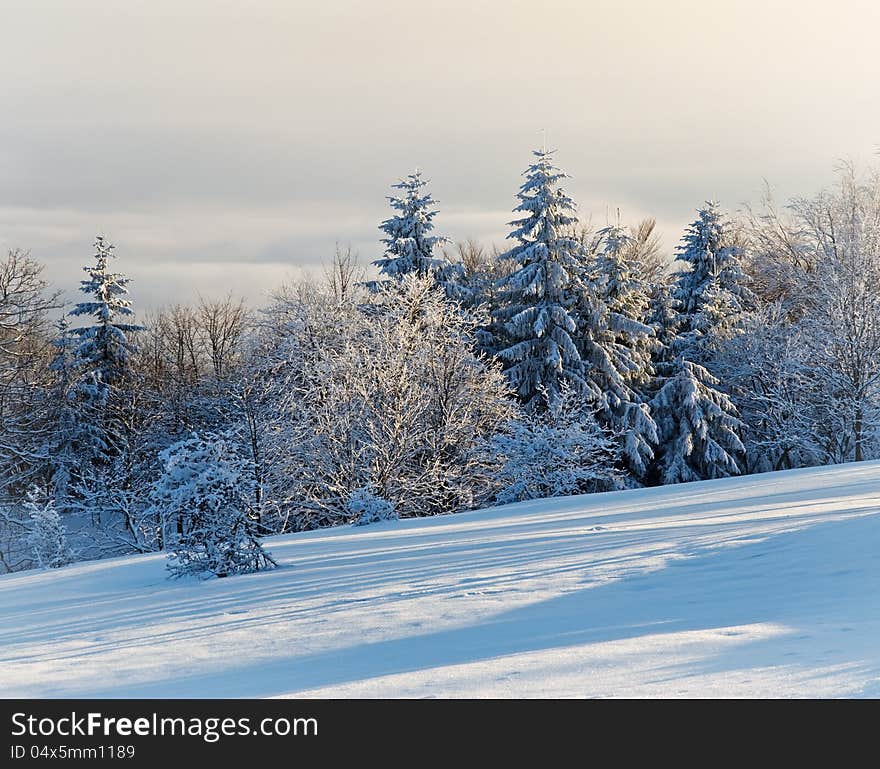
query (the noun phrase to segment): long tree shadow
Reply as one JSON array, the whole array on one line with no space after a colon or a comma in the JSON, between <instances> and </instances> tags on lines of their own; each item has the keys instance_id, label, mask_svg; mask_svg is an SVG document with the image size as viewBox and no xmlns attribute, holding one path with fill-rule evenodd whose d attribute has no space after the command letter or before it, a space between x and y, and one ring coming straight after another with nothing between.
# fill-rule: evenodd
<instances>
[{"instance_id":1,"label":"long tree shadow","mask_svg":"<svg viewBox=\"0 0 880 769\"><path fill-rule=\"evenodd\" d=\"M880 569L875 555L880 536L880 517L872 515L813 526L737 547L703 551L669 562L661 571L574 590L560 596L488 617L468 626L269 661L228 667L221 671L169 681L111 687L97 694L102 697L222 697L227 696L266 697L367 680L382 676L474 662L516 654L661 634L768 623L790 628L790 633L721 651L690 669L662 671L669 676L730 670L755 664L756 655L766 664L798 664L788 656L794 640L810 636L818 623L829 632L840 632L840 647L829 661L837 665L859 665L877 675L880 671L875 634L880 627ZM844 570L831 554L843 547L851 559ZM296 639L289 639L295 653Z\"/></svg>"},{"instance_id":2,"label":"long tree shadow","mask_svg":"<svg viewBox=\"0 0 880 769\"><path fill-rule=\"evenodd\" d=\"M364 585L365 578L388 582L407 575L408 566L387 557L397 546L406 553L412 536L423 537L432 527L452 529L446 540L419 547L423 582L449 569L449 559L465 561L472 555L489 566L515 565L541 559L540 550L498 544L499 558L489 561L494 544L484 539L470 545L460 529L469 525L471 513L452 517L403 522L404 527L381 532L379 549L385 555L382 574L369 573L373 538L338 530L278 543L278 553L284 559L289 551L295 567L305 567L291 584L283 584L288 575L261 575L258 580L238 580L232 590L179 591L173 600L149 602L141 591L118 590L113 582L89 589L86 601L75 580L68 578L64 585L74 590L63 590L55 597L34 589L34 575L10 575L0 581L0 606L4 605L4 593L16 596L20 584L32 592L34 600L7 608L8 620L0 631L0 644L71 638L81 631L98 630L104 633L136 623L212 617L226 605L259 600L269 582L278 582L280 591L270 589L273 598L288 592L293 600L355 590ZM865 466L836 466L825 473L827 485L820 488L769 490L780 482L771 476L756 476L745 494L740 478L736 499L715 499L705 515L706 496L716 497L724 495L723 480L685 486L705 486L705 494L676 487L619 492L553 501L559 511L549 514L543 501L535 503L536 519L530 519L530 503L519 504L515 513L506 508L478 513L477 526L485 528L487 516L500 518L498 534L513 530L525 542L534 534L536 544L548 545L553 538L588 525L618 527L629 515L637 524L674 514L668 529L685 530L700 517L720 521L728 516L737 521L744 509L788 511L797 504L799 511L791 521L815 519L827 502L877 491L877 482L870 475L862 482L837 478L843 471L868 473ZM87 566L88 572L144 571L141 559L134 559L129 563L97 562ZM150 595L169 598L176 587L166 581L160 569L145 579ZM349 538L353 542L342 554L328 554L322 542ZM651 502L649 512L638 505L638 495L647 494ZM331 581L321 572L332 567L336 571ZM552 534L546 532L548 521L555 519ZM100 612L99 627L94 628L96 610ZM56 593L60 584L57 579L50 583ZM424 562L434 552L437 556L434 562ZM83 612L75 611L77 602L82 603ZM511 579L520 579L523 573L517 571ZM16 622L15 608L24 622ZM581 547L576 541L565 549ZM36 575L47 580L56 575ZM804 478L816 482L811 474Z\"/></svg>"}]
</instances>

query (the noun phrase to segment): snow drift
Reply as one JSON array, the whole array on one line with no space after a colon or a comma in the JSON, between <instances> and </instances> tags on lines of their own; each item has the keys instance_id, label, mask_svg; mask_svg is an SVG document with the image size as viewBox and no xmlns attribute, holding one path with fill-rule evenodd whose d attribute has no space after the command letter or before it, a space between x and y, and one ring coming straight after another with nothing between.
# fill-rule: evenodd
<instances>
[{"instance_id":1,"label":"snow drift","mask_svg":"<svg viewBox=\"0 0 880 769\"><path fill-rule=\"evenodd\" d=\"M79 564L56 569L0 577L0 694L5 697L317 697L880 696L880 463L870 462L630 491L528 502L466 514L323 530L265 540L280 568L266 573L208 581L167 579L164 556L152 555Z\"/></svg>"}]
</instances>

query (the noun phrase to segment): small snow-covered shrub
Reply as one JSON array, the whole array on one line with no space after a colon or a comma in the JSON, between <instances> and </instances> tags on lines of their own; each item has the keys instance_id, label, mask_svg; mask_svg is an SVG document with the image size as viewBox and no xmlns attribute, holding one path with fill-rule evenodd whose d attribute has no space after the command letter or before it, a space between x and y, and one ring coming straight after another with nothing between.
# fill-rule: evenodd
<instances>
[{"instance_id":1,"label":"small snow-covered shrub","mask_svg":"<svg viewBox=\"0 0 880 769\"><path fill-rule=\"evenodd\" d=\"M542 414L525 413L517 420L510 423L506 430L493 438L491 445L503 464L495 477L501 488L496 497L497 505L532 499L581 494L623 488L623 480L616 468L620 454L618 445L570 389L563 387L561 399Z\"/></svg>"},{"instance_id":2,"label":"small snow-covered shrub","mask_svg":"<svg viewBox=\"0 0 880 769\"><path fill-rule=\"evenodd\" d=\"M352 523L359 526L383 521L399 519L393 504L378 496L373 488L368 486L352 491L346 504L346 512L352 519Z\"/></svg>"},{"instance_id":3,"label":"small snow-covered shrub","mask_svg":"<svg viewBox=\"0 0 880 769\"><path fill-rule=\"evenodd\" d=\"M154 495L161 509L170 551L168 567L173 576L195 575L206 576L211 574L221 577L267 569L277 564L262 548L257 533L257 521L251 516L250 494L251 474L247 472L247 463L227 436L211 434L195 435L174 445L160 453L165 468L154 489Z\"/></svg>"},{"instance_id":4,"label":"small snow-covered shrub","mask_svg":"<svg viewBox=\"0 0 880 769\"><path fill-rule=\"evenodd\" d=\"M29 489L24 506L28 531L27 540L30 547L34 563L39 568L58 568L74 561L74 556L68 544L64 525L56 508L53 498L34 485Z\"/></svg>"}]
</instances>

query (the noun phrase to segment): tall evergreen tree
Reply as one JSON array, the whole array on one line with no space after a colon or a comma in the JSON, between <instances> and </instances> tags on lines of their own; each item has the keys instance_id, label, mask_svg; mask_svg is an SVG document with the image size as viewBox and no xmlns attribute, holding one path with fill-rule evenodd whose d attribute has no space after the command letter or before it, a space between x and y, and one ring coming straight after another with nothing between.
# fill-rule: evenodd
<instances>
[{"instance_id":1,"label":"tall evergreen tree","mask_svg":"<svg viewBox=\"0 0 880 769\"><path fill-rule=\"evenodd\" d=\"M698 217L686 230L676 258L686 266L677 273L668 297L661 294L654 298L652 313L658 340L655 365L659 375L654 384L655 394L651 402L652 413L659 428L661 445L656 469L661 483L674 483L723 477L740 473L745 449L740 436L743 426L731 397L717 388L722 382L710 372L721 339L728 338L736 322L755 302L740 264L741 250L736 244L733 233L716 203L710 202L698 212Z\"/></svg>"},{"instance_id":2,"label":"tall evergreen tree","mask_svg":"<svg viewBox=\"0 0 880 769\"><path fill-rule=\"evenodd\" d=\"M584 376L594 396L597 416L604 426L623 439L622 456L631 473L637 478L645 477L658 438L656 426L642 396L653 377L652 352L656 344L651 326L647 324L649 308L649 288L638 275L630 259L632 239L623 228L615 226L600 231L599 253L590 266L589 292L584 294L580 328L577 341L585 365Z\"/></svg>"},{"instance_id":3,"label":"tall evergreen tree","mask_svg":"<svg viewBox=\"0 0 880 769\"><path fill-rule=\"evenodd\" d=\"M81 441L89 444L86 448L92 459L107 459L118 451L112 412L108 407L113 389L122 387L131 370L130 357L137 350L128 336L144 327L119 321L133 314L130 301L125 298L129 278L109 270L110 259L114 257L114 246L98 235L95 242L95 264L83 268L89 277L81 282L80 290L90 298L75 305L69 314L73 316L91 316L95 322L91 325L69 329L78 342L73 349L73 358L76 371L76 381L73 387L73 397L78 403L77 423Z\"/></svg>"},{"instance_id":4,"label":"tall evergreen tree","mask_svg":"<svg viewBox=\"0 0 880 769\"><path fill-rule=\"evenodd\" d=\"M534 412L544 411L557 402L566 383L578 393L587 393L588 386L583 376L583 362L575 340L578 327L577 301L585 289L583 274L587 256L585 246L573 236L577 221L575 204L559 183L568 176L552 164L552 152L541 149L533 153L536 159L524 172L525 180L517 196L520 202L514 211L524 213L523 217L510 223L514 230L507 236L518 243L500 257L514 263L517 269L497 282L498 304L494 316L505 333L497 353L513 387L528 410Z\"/></svg>"},{"instance_id":5,"label":"tall evergreen tree","mask_svg":"<svg viewBox=\"0 0 880 769\"><path fill-rule=\"evenodd\" d=\"M655 362L671 360L672 348L677 345L676 341L680 319L676 301L673 296L674 286L668 284L654 285L649 305L648 321L654 332L655 345L653 351L653 357Z\"/></svg>"},{"instance_id":6,"label":"tall evergreen tree","mask_svg":"<svg viewBox=\"0 0 880 769\"><path fill-rule=\"evenodd\" d=\"M754 304L754 297L748 286L748 279L741 267L742 250L735 242L732 230L716 202L710 201L698 212L698 218L688 226L675 258L684 265L677 275L672 291L678 314L679 349L690 348L689 357L698 357L692 348L700 348L703 352L711 343L713 334L726 331L731 321Z\"/></svg>"},{"instance_id":7,"label":"tall evergreen tree","mask_svg":"<svg viewBox=\"0 0 880 769\"><path fill-rule=\"evenodd\" d=\"M434 256L435 248L450 242L448 238L431 234L434 226L433 221L437 212L435 208L436 202L424 189L428 182L422 178L421 171L417 170L392 187L403 191L401 195L388 197L391 207L398 213L381 223L380 228L386 235L382 240L385 246L384 256L373 262L379 269L381 275L397 280L413 272L422 277L433 274L448 266L448 260L443 256Z\"/></svg>"},{"instance_id":8,"label":"tall evergreen tree","mask_svg":"<svg viewBox=\"0 0 880 769\"><path fill-rule=\"evenodd\" d=\"M127 285L130 279L121 274L109 271L109 260L115 257L115 247L100 235L95 240L95 264L83 268L90 278L81 282L80 290L90 298L75 305L69 314L73 316L93 316L95 323L88 326L71 329L72 333L80 339L74 351L74 356L81 373L93 374L97 387L109 387L124 379L129 370L130 355L136 350L126 335L144 329L135 324L120 323L118 319L132 315L131 302L123 297L128 293Z\"/></svg>"}]
</instances>

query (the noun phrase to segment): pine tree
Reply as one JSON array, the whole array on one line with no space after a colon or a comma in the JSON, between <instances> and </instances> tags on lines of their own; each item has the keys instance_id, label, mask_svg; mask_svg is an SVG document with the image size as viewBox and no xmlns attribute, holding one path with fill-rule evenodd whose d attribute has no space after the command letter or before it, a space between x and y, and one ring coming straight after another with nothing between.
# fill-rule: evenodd
<instances>
[{"instance_id":1,"label":"pine tree","mask_svg":"<svg viewBox=\"0 0 880 769\"><path fill-rule=\"evenodd\" d=\"M652 352L656 344L651 326L646 323L649 310L649 289L639 277L629 259L632 238L621 227L609 227L599 233L600 252L591 265L589 291L582 295L581 324L577 341L585 365L584 376L592 394L598 418L609 429L623 439L623 458L631 473L637 478L645 477L658 438L656 426L642 395L653 377Z\"/></svg>"},{"instance_id":2,"label":"pine tree","mask_svg":"<svg viewBox=\"0 0 880 769\"><path fill-rule=\"evenodd\" d=\"M677 343L676 338L678 334L680 318L677 309L677 304L673 294L674 286L667 284L654 286L649 305L648 321L654 332L655 344L652 357L655 362L655 367L658 361L671 361L673 357L672 350Z\"/></svg>"},{"instance_id":3,"label":"pine tree","mask_svg":"<svg viewBox=\"0 0 880 769\"><path fill-rule=\"evenodd\" d=\"M77 422L78 438L92 460L106 460L119 451L118 438L108 406L113 389L122 386L130 371L130 357L137 349L127 336L144 328L140 326L119 321L119 317L132 316L131 302L125 299L129 277L109 271L109 261L114 255L114 246L98 235L95 242L95 265L83 268L90 278L81 282L80 290L91 299L76 304L68 315L75 316L91 316L96 322L92 325L74 328L69 331L79 340L72 352L77 377L71 393L78 404Z\"/></svg>"},{"instance_id":4,"label":"pine tree","mask_svg":"<svg viewBox=\"0 0 880 769\"><path fill-rule=\"evenodd\" d=\"M703 367L679 357L672 365L671 375L667 377L651 403L652 412L659 429L661 447L658 469L661 483L667 484L725 477L740 474L739 458L745 451L739 435L742 428L736 409L729 397L713 387L720 382Z\"/></svg>"},{"instance_id":5,"label":"pine tree","mask_svg":"<svg viewBox=\"0 0 880 769\"><path fill-rule=\"evenodd\" d=\"M677 274L673 293L678 315L678 351L689 349L689 357L694 357L694 348L702 350L711 345L713 335L725 331L736 316L753 305L755 300L747 285L748 279L740 264L742 249L736 245L730 225L723 216L716 202L709 201L698 213L698 217L687 229L677 253L677 260L685 265Z\"/></svg>"},{"instance_id":6,"label":"pine tree","mask_svg":"<svg viewBox=\"0 0 880 769\"><path fill-rule=\"evenodd\" d=\"M130 279L121 274L109 272L109 260L115 256L114 251L115 247L99 235L95 242L95 265L83 268L90 278L81 282L80 290L92 299L76 304L69 314L73 316L91 315L95 321L94 325L71 329L72 333L80 339L74 351L74 355L81 372L92 374L98 387L105 388L110 387L125 377L129 369L130 356L136 349L126 335L142 330L141 326L117 322L117 318L132 315L131 302L123 298L128 292L127 285Z\"/></svg>"},{"instance_id":7,"label":"pine tree","mask_svg":"<svg viewBox=\"0 0 880 769\"><path fill-rule=\"evenodd\" d=\"M72 382L75 372L75 364L73 354L77 342L71 333L69 320L64 316L57 321L56 326L57 333L51 344L55 348L56 352L49 367L56 375L61 384L68 384Z\"/></svg>"},{"instance_id":8,"label":"pine tree","mask_svg":"<svg viewBox=\"0 0 880 769\"><path fill-rule=\"evenodd\" d=\"M600 294L603 301L611 313L638 323L641 327L638 336L638 346L647 350L653 346L650 341L651 331L643 322L648 317L651 293L651 288L639 274L638 266L632 262L631 253L635 243L633 236L625 228L618 226L611 226L599 231L600 252L597 260Z\"/></svg>"},{"instance_id":9,"label":"pine tree","mask_svg":"<svg viewBox=\"0 0 880 769\"><path fill-rule=\"evenodd\" d=\"M73 554L68 544L64 527L52 497L36 486L32 486L28 492L24 507L27 516L28 542L31 548L33 560L38 568L57 568L73 562Z\"/></svg>"},{"instance_id":10,"label":"pine tree","mask_svg":"<svg viewBox=\"0 0 880 769\"><path fill-rule=\"evenodd\" d=\"M154 502L165 533L164 541L171 552L167 566L174 576L212 574L221 577L267 569L276 565L271 556L262 549L257 532L258 523L251 512L253 502L252 473L241 453L228 436L210 434L193 436L175 444L159 454L165 466L153 489Z\"/></svg>"},{"instance_id":11,"label":"pine tree","mask_svg":"<svg viewBox=\"0 0 880 769\"><path fill-rule=\"evenodd\" d=\"M382 241L385 245L385 255L372 263L379 268L381 275L397 280L413 272L421 277L436 273L449 265L445 257L435 257L434 252L436 248L450 242L448 238L430 234L434 228L433 220L437 212L434 208L436 201L424 189L428 182L422 178L421 171L417 170L392 187L403 191L403 195L388 197L391 207L399 213L382 222L380 228L387 236Z\"/></svg>"},{"instance_id":12,"label":"pine tree","mask_svg":"<svg viewBox=\"0 0 880 769\"><path fill-rule=\"evenodd\" d=\"M687 230L676 258L688 267L678 272L668 297L662 292L654 297L652 314L659 344L655 352L655 368L661 373L654 384L655 394L650 405L658 427L661 446L656 469L661 483L674 483L730 476L740 473L745 450L740 436L743 426L731 397L718 389L721 381L707 369L716 356L720 342L729 337L734 325L755 300L740 265L741 249L736 245L729 225L724 219L716 203L710 201Z\"/></svg>"},{"instance_id":13,"label":"pine tree","mask_svg":"<svg viewBox=\"0 0 880 769\"><path fill-rule=\"evenodd\" d=\"M584 366L575 339L579 324L576 309L579 296L584 292L583 274L586 255L586 247L573 236L577 221L575 204L560 185L566 174L552 164L552 151L539 150L534 152L536 160L524 173L525 180L517 196L520 202L514 211L524 213L523 217L510 223L514 230L507 236L518 244L500 257L515 264L517 269L497 282L498 303L494 316L508 338L500 341L498 354L508 378L527 410L534 412L546 410L558 401L564 384L583 394L589 389L583 375Z\"/></svg>"}]
</instances>

